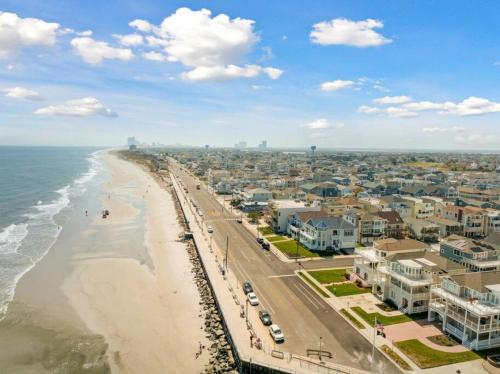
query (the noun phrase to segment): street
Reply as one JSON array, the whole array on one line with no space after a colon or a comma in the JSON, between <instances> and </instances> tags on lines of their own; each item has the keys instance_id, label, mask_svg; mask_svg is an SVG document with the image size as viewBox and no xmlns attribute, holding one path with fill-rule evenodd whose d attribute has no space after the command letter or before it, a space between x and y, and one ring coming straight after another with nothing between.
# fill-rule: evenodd
<instances>
[{"instance_id":1,"label":"street","mask_svg":"<svg viewBox=\"0 0 500 374\"><path fill-rule=\"evenodd\" d=\"M300 266L296 263L286 263L281 261L272 253L261 248L253 234L236 221L237 216L222 208L221 204L204 188L196 189L197 181L179 168L177 164L171 163L172 170L182 181L189 191L188 197L194 200L203 213L203 221L214 228L213 239L221 249L225 249L228 240L228 267L230 272L234 271L241 285L244 281L250 281L261 302L261 306L271 314L273 321L279 325L285 334L285 342L277 348L305 356L307 355L307 349L319 349L320 341L322 350L333 353L332 362L370 371L370 360L373 346L299 278L294 273ZM399 369L377 350L375 356L375 371L382 373L400 373ZM352 266L352 259L341 259L303 262L305 268Z\"/></svg>"}]
</instances>

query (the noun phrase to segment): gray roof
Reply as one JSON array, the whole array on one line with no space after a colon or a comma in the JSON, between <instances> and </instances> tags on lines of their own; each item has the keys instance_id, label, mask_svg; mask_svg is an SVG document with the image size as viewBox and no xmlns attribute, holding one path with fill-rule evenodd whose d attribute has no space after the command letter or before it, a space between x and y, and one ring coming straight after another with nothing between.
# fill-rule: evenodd
<instances>
[{"instance_id":1,"label":"gray roof","mask_svg":"<svg viewBox=\"0 0 500 374\"><path fill-rule=\"evenodd\" d=\"M307 221L307 224L319 229L330 229L328 228L337 229L354 229L355 226L340 217L329 217L327 218L312 218Z\"/></svg>"}]
</instances>

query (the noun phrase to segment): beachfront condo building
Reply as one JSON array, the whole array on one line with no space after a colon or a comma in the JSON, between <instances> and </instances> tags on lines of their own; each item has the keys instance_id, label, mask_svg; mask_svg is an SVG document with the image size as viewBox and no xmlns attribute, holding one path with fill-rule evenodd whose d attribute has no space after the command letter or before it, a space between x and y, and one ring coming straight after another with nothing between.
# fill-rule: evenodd
<instances>
[{"instance_id":1,"label":"beachfront condo building","mask_svg":"<svg viewBox=\"0 0 500 374\"><path fill-rule=\"evenodd\" d=\"M475 350L479 350L500 347L500 270L485 272L472 272L444 277L440 283L431 287L431 299L429 304L428 321L437 320L441 322L442 330L452 335L461 341L463 345Z\"/></svg>"}]
</instances>

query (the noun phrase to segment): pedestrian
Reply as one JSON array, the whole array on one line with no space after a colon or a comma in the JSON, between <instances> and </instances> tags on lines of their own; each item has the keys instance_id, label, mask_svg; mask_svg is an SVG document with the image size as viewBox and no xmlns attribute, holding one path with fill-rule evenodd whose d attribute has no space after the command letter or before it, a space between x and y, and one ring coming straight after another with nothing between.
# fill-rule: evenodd
<instances>
[{"instance_id":1,"label":"pedestrian","mask_svg":"<svg viewBox=\"0 0 500 374\"><path fill-rule=\"evenodd\" d=\"M85 215L88 216L88 212L89 211L85 210Z\"/></svg>"}]
</instances>

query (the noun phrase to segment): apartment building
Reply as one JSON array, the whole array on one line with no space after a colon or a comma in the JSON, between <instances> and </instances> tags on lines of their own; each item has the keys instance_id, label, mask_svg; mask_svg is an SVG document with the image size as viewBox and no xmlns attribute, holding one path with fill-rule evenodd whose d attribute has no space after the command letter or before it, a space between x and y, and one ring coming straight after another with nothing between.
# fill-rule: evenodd
<instances>
[{"instance_id":1,"label":"apartment building","mask_svg":"<svg viewBox=\"0 0 500 374\"><path fill-rule=\"evenodd\" d=\"M456 337L467 347L474 350L490 349L500 347L500 270L487 272L477 272L445 276L440 283L431 287L431 299L429 303L428 317L429 321L437 320L442 323L442 330Z\"/></svg>"},{"instance_id":2,"label":"apartment building","mask_svg":"<svg viewBox=\"0 0 500 374\"><path fill-rule=\"evenodd\" d=\"M440 230L439 226L433 223L428 220L410 217L403 219L408 226L410 238L411 237L414 239L426 242L436 242L439 240L439 236Z\"/></svg>"},{"instance_id":3,"label":"apartment building","mask_svg":"<svg viewBox=\"0 0 500 374\"><path fill-rule=\"evenodd\" d=\"M453 235L440 243L440 254L444 257L461 264L471 271L476 271L480 272L485 271L500 270L500 250L486 243L476 241L463 237Z\"/></svg>"},{"instance_id":4,"label":"apartment building","mask_svg":"<svg viewBox=\"0 0 500 374\"><path fill-rule=\"evenodd\" d=\"M486 211L486 223L485 234L488 235L495 232L500 232L500 212L499 210L487 208Z\"/></svg>"},{"instance_id":5,"label":"apartment building","mask_svg":"<svg viewBox=\"0 0 500 374\"><path fill-rule=\"evenodd\" d=\"M439 216L431 216L427 221L431 222L439 227L439 235L441 238L445 238L451 235L458 235L462 234L463 230L462 225L458 222Z\"/></svg>"}]
</instances>

